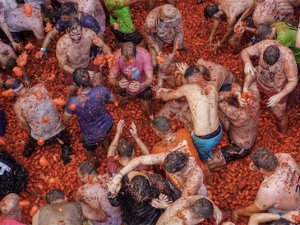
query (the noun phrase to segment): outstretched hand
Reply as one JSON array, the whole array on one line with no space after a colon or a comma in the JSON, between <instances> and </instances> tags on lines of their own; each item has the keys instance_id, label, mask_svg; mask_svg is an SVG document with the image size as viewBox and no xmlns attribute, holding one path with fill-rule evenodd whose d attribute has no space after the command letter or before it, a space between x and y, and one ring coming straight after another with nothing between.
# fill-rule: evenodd
<instances>
[{"instance_id":1,"label":"outstretched hand","mask_svg":"<svg viewBox=\"0 0 300 225\"><path fill-rule=\"evenodd\" d=\"M125 125L125 121L124 120L120 120L117 125L117 134L119 134L119 136L122 132Z\"/></svg>"},{"instance_id":2,"label":"outstretched hand","mask_svg":"<svg viewBox=\"0 0 300 225\"><path fill-rule=\"evenodd\" d=\"M184 75L186 70L188 69L189 65L187 63L183 62L179 63L176 63L177 71L179 73L183 75Z\"/></svg>"},{"instance_id":3,"label":"outstretched hand","mask_svg":"<svg viewBox=\"0 0 300 225\"><path fill-rule=\"evenodd\" d=\"M134 122L132 122L130 126L130 132L133 138L137 138L138 137L137 130L136 126Z\"/></svg>"}]
</instances>

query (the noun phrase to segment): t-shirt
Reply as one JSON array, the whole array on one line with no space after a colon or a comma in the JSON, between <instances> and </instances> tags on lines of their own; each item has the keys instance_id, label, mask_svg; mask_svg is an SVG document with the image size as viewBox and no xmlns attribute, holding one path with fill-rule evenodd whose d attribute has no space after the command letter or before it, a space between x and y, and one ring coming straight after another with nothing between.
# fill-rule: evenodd
<instances>
[{"instance_id":1,"label":"t-shirt","mask_svg":"<svg viewBox=\"0 0 300 225\"><path fill-rule=\"evenodd\" d=\"M300 63L300 49L299 49L295 47L296 43L296 38L297 30L295 27L291 26L284 22L276 22L272 24L272 27L276 28L277 33L276 40L280 43L286 47L290 48L293 52L295 56L297 63Z\"/></svg>"},{"instance_id":2,"label":"t-shirt","mask_svg":"<svg viewBox=\"0 0 300 225\"><path fill-rule=\"evenodd\" d=\"M0 225L26 225L26 224L18 222L18 221L11 219L5 218L1 219L0 217Z\"/></svg>"},{"instance_id":3,"label":"t-shirt","mask_svg":"<svg viewBox=\"0 0 300 225\"><path fill-rule=\"evenodd\" d=\"M145 81L146 77L145 72L153 70L153 64L152 66L151 56L147 50L141 47L137 47L137 52L134 64L128 65L125 64L125 60L121 53L120 49L116 52L115 56L116 64L111 69L112 73L115 74L121 72L129 82L134 81L138 81L141 83ZM143 91L148 87L143 87L145 88L141 89L136 92L131 92L128 87L126 89L127 93L132 94L130 95L135 95Z\"/></svg>"},{"instance_id":4,"label":"t-shirt","mask_svg":"<svg viewBox=\"0 0 300 225\"><path fill-rule=\"evenodd\" d=\"M113 157L115 156L110 156L108 157L107 158L107 172L110 176L114 176L112 175L115 174L119 172L123 167L123 165L118 162L120 161L118 161ZM138 166L138 167L133 170L136 171L149 171L150 169L150 167L148 166Z\"/></svg>"},{"instance_id":5,"label":"t-shirt","mask_svg":"<svg viewBox=\"0 0 300 225\"><path fill-rule=\"evenodd\" d=\"M118 24L119 27L118 30L119 31L123 33L133 33L136 29L133 23L130 12L129 6L123 6L124 2L124 0L104 0L104 2L110 14L110 24L113 28L114 24Z\"/></svg>"},{"instance_id":6,"label":"t-shirt","mask_svg":"<svg viewBox=\"0 0 300 225\"><path fill-rule=\"evenodd\" d=\"M85 14L81 19L81 24L83 28L87 28L92 30L93 31L97 34L101 31L101 28L98 23L96 19L92 16ZM56 26L56 28L58 32L64 32L67 26L67 22L63 20L60 18L57 23Z\"/></svg>"},{"instance_id":7,"label":"t-shirt","mask_svg":"<svg viewBox=\"0 0 300 225\"><path fill-rule=\"evenodd\" d=\"M25 186L28 180L28 173L25 168L20 165L16 161L11 155L6 152L5 152L0 149L0 199L1 199L6 195L10 193L18 193L22 191L22 190Z\"/></svg>"},{"instance_id":8,"label":"t-shirt","mask_svg":"<svg viewBox=\"0 0 300 225\"><path fill-rule=\"evenodd\" d=\"M94 87L87 93L81 93L81 95L71 97L67 103L65 109L67 113L76 115L82 132L83 132L84 141L88 144L97 144L102 141L113 124L113 120L111 115L107 111L105 107L105 103L109 101L111 97L111 92L105 87L101 85ZM75 110L71 110L69 106L73 103L76 107Z\"/></svg>"},{"instance_id":9,"label":"t-shirt","mask_svg":"<svg viewBox=\"0 0 300 225\"><path fill-rule=\"evenodd\" d=\"M24 12L24 7L14 8L16 9L8 10L5 14L5 18L7 25L8 25L11 32L31 31L34 33L35 37L39 39L43 39L45 35L44 34L44 29L43 22L40 5L36 3L29 3L32 9L32 15L31 17L27 17Z\"/></svg>"},{"instance_id":10,"label":"t-shirt","mask_svg":"<svg viewBox=\"0 0 300 225\"><path fill-rule=\"evenodd\" d=\"M189 154L194 157L197 164L202 170L203 171L205 171L205 168L199 157L199 155L193 143L190 132L188 130L184 129L180 129L176 132L176 136L173 142L169 143L168 143L165 141L163 141L152 147L151 154L156 154L165 152L169 152L173 149L175 148L185 140L187 144L186 148L181 148L183 149Z\"/></svg>"},{"instance_id":11,"label":"t-shirt","mask_svg":"<svg viewBox=\"0 0 300 225\"><path fill-rule=\"evenodd\" d=\"M268 211L272 212L276 211L282 211L284 212L294 210L300 210L300 168L292 157L288 154L280 153L276 155L279 163L279 167L270 177L266 177L260 186L255 200L255 204L260 208L268 208Z\"/></svg>"}]
</instances>

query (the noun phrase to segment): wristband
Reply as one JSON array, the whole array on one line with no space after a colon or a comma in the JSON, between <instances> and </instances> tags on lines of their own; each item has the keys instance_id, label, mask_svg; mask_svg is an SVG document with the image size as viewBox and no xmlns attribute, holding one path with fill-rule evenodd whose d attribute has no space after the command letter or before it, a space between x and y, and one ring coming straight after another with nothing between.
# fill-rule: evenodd
<instances>
[{"instance_id":1,"label":"wristband","mask_svg":"<svg viewBox=\"0 0 300 225\"><path fill-rule=\"evenodd\" d=\"M284 217L285 213L281 212L277 214L280 216L280 219L284 219Z\"/></svg>"},{"instance_id":2,"label":"wristband","mask_svg":"<svg viewBox=\"0 0 300 225\"><path fill-rule=\"evenodd\" d=\"M41 50L41 51L46 52L47 50L47 49L42 47Z\"/></svg>"}]
</instances>

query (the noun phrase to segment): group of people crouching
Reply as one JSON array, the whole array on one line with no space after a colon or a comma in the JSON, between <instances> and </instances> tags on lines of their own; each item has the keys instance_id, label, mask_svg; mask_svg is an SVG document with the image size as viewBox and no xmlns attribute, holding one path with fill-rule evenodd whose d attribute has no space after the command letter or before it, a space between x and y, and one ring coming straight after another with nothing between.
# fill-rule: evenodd
<instances>
[{"instance_id":1,"label":"group of people crouching","mask_svg":"<svg viewBox=\"0 0 300 225\"><path fill-rule=\"evenodd\" d=\"M1 83L4 89L13 93L15 102L14 110L18 119L30 133L23 152L23 157L32 157L39 145L48 145L58 142L61 146L61 157L65 165L71 161L71 139L65 125L75 114L82 132L83 143L87 159L78 166L78 177L84 184L76 193L76 202L69 202L61 189L49 190L46 196L47 204L39 208L32 219L32 225L80 225L84 224L139 225L166 225L170 224L197 225L208 218L220 225L223 216L221 211L208 196L206 185L211 182L211 172L235 160L251 155L251 167L265 176L252 205L232 211L232 217L250 216L249 224L253 225L268 222L279 225L300 222L300 167L288 153L273 154L271 149L260 146L253 151L257 133L261 94L268 98L267 105L275 116L278 131L284 134L289 130L286 108L288 100L296 102L295 92L298 81L296 37L296 29L285 37L291 26L285 25L280 40L272 40L279 28L272 28L271 24L288 19L293 12L293 5L283 0L238 1L220 0L218 4L205 7L204 16L215 20L209 42L212 42L222 16L227 16L228 30L221 42L214 45L215 51L228 41L238 48L240 38L236 35L249 31L259 36L260 40L254 39L252 45L240 51L245 75L243 85L238 82L233 74L222 65L199 58L193 67L184 62L174 63L174 57L177 51L186 51L182 17L173 0L152 10L155 1L149 1L149 12L144 25L147 47L132 21L129 6L139 0L89 0L55 1L43 1L31 0L19 5L13 0L0 0L1 27L13 47L0 41L0 61L6 74L1 76ZM23 76L16 77L12 72L18 65L16 50L22 48L18 31L32 30L42 46L36 57L45 57L49 51L48 47L58 33L65 32L58 40L56 46L56 57L63 74L68 97L62 120L53 100L42 82L31 87L30 76L22 70ZM25 188L29 177L26 169L4 150L0 150L0 208L1 212L0 225L16 225L22 223L19 193ZM111 142L107 137L114 122L105 105L117 101L122 108L129 101L140 103L151 124L153 131L161 140L150 150L138 134L138 128L133 121L128 129L142 154L138 158L134 152L134 143L121 138L125 124L124 120L117 121L115 136ZM104 40L105 18L104 8L109 18L110 27L120 48L113 53ZM102 176L96 173L99 162L96 152L98 145L103 145L107 151L107 173ZM102 68L105 63L109 65L108 83L118 92L113 94L105 85ZM181 120L185 126L176 131L171 130L170 115ZM214 149L222 138L223 132L227 132L231 144L220 149ZM256 28L246 27L241 22L252 13ZM151 103L155 98L166 102L158 112L154 110ZM5 135L4 113L0 113L1 136ZM44 39L44 21L53 25ZM174 46L170 54L164 53L164 45ZM288 46L280 42L285 38L291 40ZM154 83L154 71L157 71L157 82ZM28 6L33 14L27 16ZM258 58L258 63L253 63L252 58ZM13 17L13 12L20 16Z\"/></svg>"}]
</instances>

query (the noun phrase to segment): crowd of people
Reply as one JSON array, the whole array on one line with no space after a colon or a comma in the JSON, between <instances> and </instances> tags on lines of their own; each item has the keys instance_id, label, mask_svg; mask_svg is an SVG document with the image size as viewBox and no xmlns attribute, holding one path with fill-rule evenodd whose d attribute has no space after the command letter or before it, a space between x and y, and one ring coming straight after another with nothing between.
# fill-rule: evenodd
<instances>
[{"instance_id":1,"label":"crowd of people","mask_svg":"<svg viewBox=\"0 0 300 225\"><path fill-rule=\"evenodd\" d=\"M211 33L207 42L217 52L221 46L228 45L241 55L244 71L244 80L241 84L236 76L224 66L214 61L195 57L193 66L175 60L181 51L188 51L182 14L176 6L180 0L167 0L162 6L153 0L144 1L149 14L144 20L143 32L138 30L133 22L130 7L141 0L0 0L0 25L1 31L0 52L2 97L12 96L14 115L29 134L22 153L23 157L32 158L38 147L59 144L61 149L61 159L65 166L72 161L72 140L80 138L72 136L68 130L68 121L74 116L80 127L86 160L79 163L77 177L84 185L74 191L74 201L68 201L66 194L60 189L46 190L46 204L32 211L32 225L96 225L100 224L121 225L196 225L208 219L213 224L239 224L239 217L249 217L248 225L265 224L281 225L300 223L300 165L289 153L281 152L276 154L264 146L255 146L261 109L261 99L267 98L266 106L274 115L278 132L284 135L290 128L287 108L298 107L300 100L299 86L300 62L300 32L296 27L295 11L300 4L298 0L215 0L214 4L195 0L195 4L206 4L203 14L212 24ZM233 210L230 217L231 222L224 220L224 213L210 197L207 186L212 184L211 174L232 162L250 156L250 169L261 173L264 177L253 203L246 207ZM26 204L18 195L25 189L30 177L27 169L11 155L0 141L0 225L25 225L22 215L22 207ZM28 57L47 58L54 41L57 66L62 73L66 92L65 100L52 98L43 82L36 82L32 74L28 74L25 69ZM133 121L130 125L129 131L134 142L121 136L126 124L124 120L115 121L107 108L107 104L115 104L121 107L137 99L154 132L162 140L150 148L139 135L139 129ZM97 170L101 163L96 150L101 146L105 149L107 166L104 174L98 174ZM7 126L4 107L0 105L0 140L12 135L4 132ZM26 43L24 37L35 39L39 49L37 54L28 56L27 52L33 45ZM223 39L215 41L219 25L224 18L228 24ZM104 32L109 28L114 35L117 49L111 47ZM171 114L182 122L183 126L175 131L171 126ZM217 147L226 132L230 144L221 148ZM161 109L154 108L153 101L163 101ZM115 122L116 132L113 139L109 138ZM247 39L248 46L242 49L241 39ZM57 106L64 106L63 116ZM134 151L138 147L140 154Z\"/></svg>"}]
</instances>

